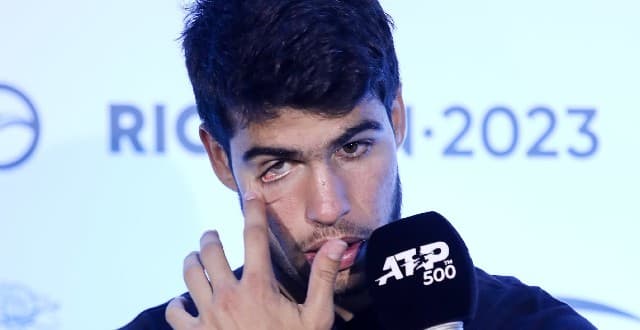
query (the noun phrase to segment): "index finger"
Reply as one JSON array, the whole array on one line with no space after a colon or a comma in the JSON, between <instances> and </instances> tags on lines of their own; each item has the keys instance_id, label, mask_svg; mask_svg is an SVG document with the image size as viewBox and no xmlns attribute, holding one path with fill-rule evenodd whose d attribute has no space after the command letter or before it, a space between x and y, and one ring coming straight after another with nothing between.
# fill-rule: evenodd
<instances>
[{"instance_id":1,"label":"index finger","mask_svg":"<svg viewBox=\"0 0 640 330\"><path fill-rule=\"evenodd\" d=\"M248 273L263 274L269 280L275 279L271 263L269 247L268 227L265 204L262 196L250 191L244 195L244 215L245 221L244 230L245 256L244 273Z\"/></svg>"}]
</instances>

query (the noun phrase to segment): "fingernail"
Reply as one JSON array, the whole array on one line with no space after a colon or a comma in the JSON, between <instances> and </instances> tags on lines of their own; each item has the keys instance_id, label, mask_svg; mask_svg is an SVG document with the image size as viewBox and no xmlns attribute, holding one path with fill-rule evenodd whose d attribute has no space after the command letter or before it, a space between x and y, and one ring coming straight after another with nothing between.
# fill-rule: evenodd
<instances>
[{"instance_id":1,"label":"fingernail","mask_svg":"<svg viewBox=\"0 0 640 330\"><path fill-rule=\"evenodd\" d=\"M201 241L205 240L218 242L220 241L219 234L217 230L208 230L202 235L201 240Z\"/></svg>"},{"instance_id":2,"label":"fingernail","mask_svg":"<svg viewBox=\"0 0 640 330\"><path fill-rule=\"evenodd\" d=\"M328 248L327 255L330 259L336 261L340 261L344 252L345 251L347 247L347 243L343 241L339 240L336 240L336 242L331 242Z\"/></svg>"},{"instance_id":3,"label":"fingernail","mask_svg":"<svg viewBox=\"0 0 640 330\"><path fill-rule=\"evenodd\" d=\"M247 191L243 196L246 201L249 201L254 199L258 196L257 195L255 192L251 191Z\"/></svg>"}]
</instances>

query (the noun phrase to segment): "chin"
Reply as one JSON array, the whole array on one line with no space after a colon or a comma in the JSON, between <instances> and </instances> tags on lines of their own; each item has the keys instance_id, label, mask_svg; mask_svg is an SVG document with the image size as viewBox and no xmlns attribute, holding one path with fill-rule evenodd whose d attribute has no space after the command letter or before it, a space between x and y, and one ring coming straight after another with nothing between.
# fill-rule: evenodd
<instances>
[{"instance_id":1,"label":"chin","mask_svg":"<svg viewBox=\"0 0 640 330\"><path fill-rule=\"evenodd\" d=\"M348 294L354 292L359 291L365 287L365 278L364 274L360 272L356 273L352 273L350 269L346 269L339 272L336 279L335 289L334 290L336 294Z\"/></svg>"}]
</instances>

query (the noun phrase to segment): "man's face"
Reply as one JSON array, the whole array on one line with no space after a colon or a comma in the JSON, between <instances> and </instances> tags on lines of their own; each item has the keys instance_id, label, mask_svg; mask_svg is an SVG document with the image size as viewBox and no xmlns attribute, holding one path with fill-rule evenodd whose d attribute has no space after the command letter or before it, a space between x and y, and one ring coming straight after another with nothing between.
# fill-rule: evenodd
<instances>
[{"instance_id":1,"label":"man's face","mask_svg":"<svg viewBox=\"0 0 640 330\"><path fill-rule=\"evenodd\" d=\"M362 284L363 274L350 268L353 264L360 243L367 238L374 229L399 217L400 195L396 151L404 137L404 108L400 96L394 104L391 123L383 105L375 98L365 99L349 113L341 117L327 118L303 111L286 108L280 109L276 118L238 130L230 142L231 174L235 181L230 186L241 194L251 190L262 195L265 200L270 229L273 234L272 251L278 250L282 253L273 257L284 271L304 274L323 242L337 237L350 244L341 262L336 284L336 293L346 292Z\"/></svg>"}]
</instances>

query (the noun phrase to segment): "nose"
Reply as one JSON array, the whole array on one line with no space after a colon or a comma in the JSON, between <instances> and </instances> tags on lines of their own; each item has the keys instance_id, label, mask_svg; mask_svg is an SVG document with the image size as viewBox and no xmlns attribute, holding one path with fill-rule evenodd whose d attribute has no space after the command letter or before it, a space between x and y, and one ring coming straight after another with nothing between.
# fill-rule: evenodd
<instances>
[{"instance_id":1,"label":"nose","mask_svg":"<svg viewBox=\"0 0 640 330\"><path fill-rule=\"evenodd\" d=\"M346 183L331 167L315 168L313 174L306 190L306 217L311 221L328 226L332 225L347 214L350 210L350 205L346 188Z\"/></svg>"}]
</instances>

